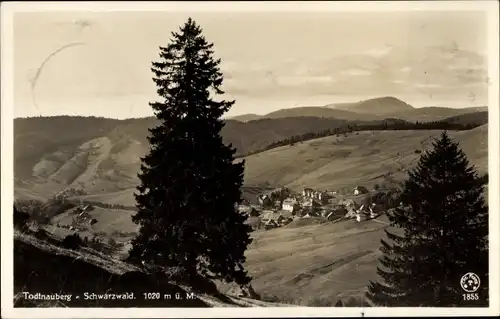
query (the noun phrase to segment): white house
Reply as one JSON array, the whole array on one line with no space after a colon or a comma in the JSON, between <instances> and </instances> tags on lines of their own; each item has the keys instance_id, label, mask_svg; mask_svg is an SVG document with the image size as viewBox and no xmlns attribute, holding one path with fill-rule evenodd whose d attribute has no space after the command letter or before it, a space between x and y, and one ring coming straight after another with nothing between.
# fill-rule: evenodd
<instances>
[{"instance_id":1,"label":"white house","mask_svg":"<svg viewBox=\"0 0 500 319\"><path fill-rule=\"evenodd\" d=\"M302 193L303 196L305 197L312 198L314 194L314 190L310 188L305 188Z\"/></svg>"},{"instance_id":2,"label":"white house","mask_svg":"<svg viewBox=\"0 0 500 319\"><path fill-rule=\"evenodd\" d=\"M354 195L365 194L367 194L369 192L367 188L362 186L358 186L354 188Z\"/></svg>"},{"instance_id":3,"label":"white house","mask_svg":"<svg viewBox=\"0 0 500 319\"><path fill-rule=\"evenodd\" d=\"M272 203L271 199L267 194L263 194L258 196L259 203L263 206L270 206Z\"/></svg>"},{"instance_id":4,"label":"white house","mask_svg":"<svg viewBox=\"0 0 500 319\"><path fill-rule=\"evenodd\" d=\"M292 212L296 211L299 207L298 201L296 199L292 198L288 198L284 200L282 204L282 209L286 211Z\"/></svg>"}]
</instances>

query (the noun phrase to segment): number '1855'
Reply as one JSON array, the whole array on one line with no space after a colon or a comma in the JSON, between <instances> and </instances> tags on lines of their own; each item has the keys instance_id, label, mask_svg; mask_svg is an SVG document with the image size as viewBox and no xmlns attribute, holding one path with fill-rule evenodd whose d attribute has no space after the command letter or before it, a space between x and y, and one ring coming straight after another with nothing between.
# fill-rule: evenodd
<instances>
[{"instance_id":1,"label":"number '1855'","mask_svg":"<svg viewBox=\"0 0 500 319\"><path fill-rule=\"evenodd\" d=\"M465 293L467 294L463 294L463 299L466 300L479 300L479 295L476 293Z\"/></svg>"}]
</instances>

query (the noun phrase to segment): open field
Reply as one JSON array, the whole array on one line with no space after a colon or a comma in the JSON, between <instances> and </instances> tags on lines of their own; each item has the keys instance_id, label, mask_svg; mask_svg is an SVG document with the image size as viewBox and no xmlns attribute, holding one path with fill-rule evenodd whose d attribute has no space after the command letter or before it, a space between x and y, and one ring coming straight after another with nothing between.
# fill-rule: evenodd
<instances>
[{"instance_id":1,"label":"open field","mask_svg":"<svg viewBox=\"0 0 500 319\"><path fill-rule=\"evenodd\" d=\"M346 299L353 297L361 301L366 287L369 281L377 279L376 271L377 259L379 255L380 240L384 235L383 229L387 227L387 217L382 217L377 220L373 220L357 223L352 220L293 228L285 227L266 231L260 230L253 233L253 241L247 252L247 268L254 279L252 284L256 291L264 297L290 303L312 306L333 306L338 299Z\"/></svg>"},{"instance_id":2,"label":"open field","mask_svg":"<svg viewBox=\"0 0 500 319\"><path fill-rule=\"evenodd\" d=\"M96 233L105 233L109 235L113 234L115 232L129 233L137 231L137 225L132 222L131 217L134 213L133 211L117 209L108 209L99 207L95 207L94 210L88 212L89 218L94 218L98 221L89 228ZM69 212L64 213L52 218L52 223L58 223L61 225L71 225L74 215Z\"/></svg>"},{"instance_id":3,"label":"open field","mask_svg":"<svg viewBox=\"0 0 500 319\"><path fill-rule=\"evenodd\" d=\"M375 184L391 184L395 181L403 181L407 176L407 172L401 169L413 168L421 154L415 154L416 150L423 151L431 146L432 138L439 135L441 131L375 131L369 132L350 133L348 137L340 136L333 136L307 141L290 146L284 146L264 152L246 157L245 183L250 184L268 183L272 185L282 185L299 191L302 187L311 187L317 189L333 189L350 188L360 185L370 188ZM487 125L467 131L450 132L451 137L458 141L472 164L476 165L480 173L486 173L488 160Z\"/></svg>"}]
</instances>

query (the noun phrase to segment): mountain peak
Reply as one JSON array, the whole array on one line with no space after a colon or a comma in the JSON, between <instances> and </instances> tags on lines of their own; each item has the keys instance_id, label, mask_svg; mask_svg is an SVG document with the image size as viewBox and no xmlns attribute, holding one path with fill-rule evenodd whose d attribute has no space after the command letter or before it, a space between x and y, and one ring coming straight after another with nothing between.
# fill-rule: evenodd
<instances>
[{"instance_id":1,"label":"mountain peak","mask_svg":"<svg viewBox=\"0 0 500 319\"><path fill-rule=\"evenodd\" d=\"M373 114L383 114L406 111L414 109L412 106L401 100L397 98L390 96L380 97L361 101L354 103L348 103L336 104L332 105L333 108L345 110L358 113Z\"/></svg>"}]
</instances>

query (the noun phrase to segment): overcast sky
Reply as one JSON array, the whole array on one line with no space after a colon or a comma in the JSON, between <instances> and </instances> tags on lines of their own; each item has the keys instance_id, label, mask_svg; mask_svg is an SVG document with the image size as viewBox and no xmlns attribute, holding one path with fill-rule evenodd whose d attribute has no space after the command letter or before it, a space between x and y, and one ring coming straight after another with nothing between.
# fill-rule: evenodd
<instances>
[{"instance_id":1,"label":"overcast sky","mask_svg":"<svg viewBox=\"0 0 500 319\"><path fill-rule=\"evenodd\" d=\"M299 106L317 106L340 102L347 102L382 96L395 96L417 107L433 105L455 107L487 105L487 47L486 16L480 12L401 12L249 13L171 13L146 12L108 13L17 13L14 17L14 62L15 117L63 114L93 115L117 118L152 116L148 102L156 100L156 92L150 69L151 61L158 59L158 46L168 45L171 31L176 31L189 15L202 27L207 40L214 43L215 55L223 60L221 67L225 75L224 89L227 93L226 99L235 99L236 103L228 115L251 113L264 114L278 109ZM53 52L65 45L80 42L61 51L50 59L40 71L33 91L30 84L44 60Z\"/></svg>"}]
</instances>

